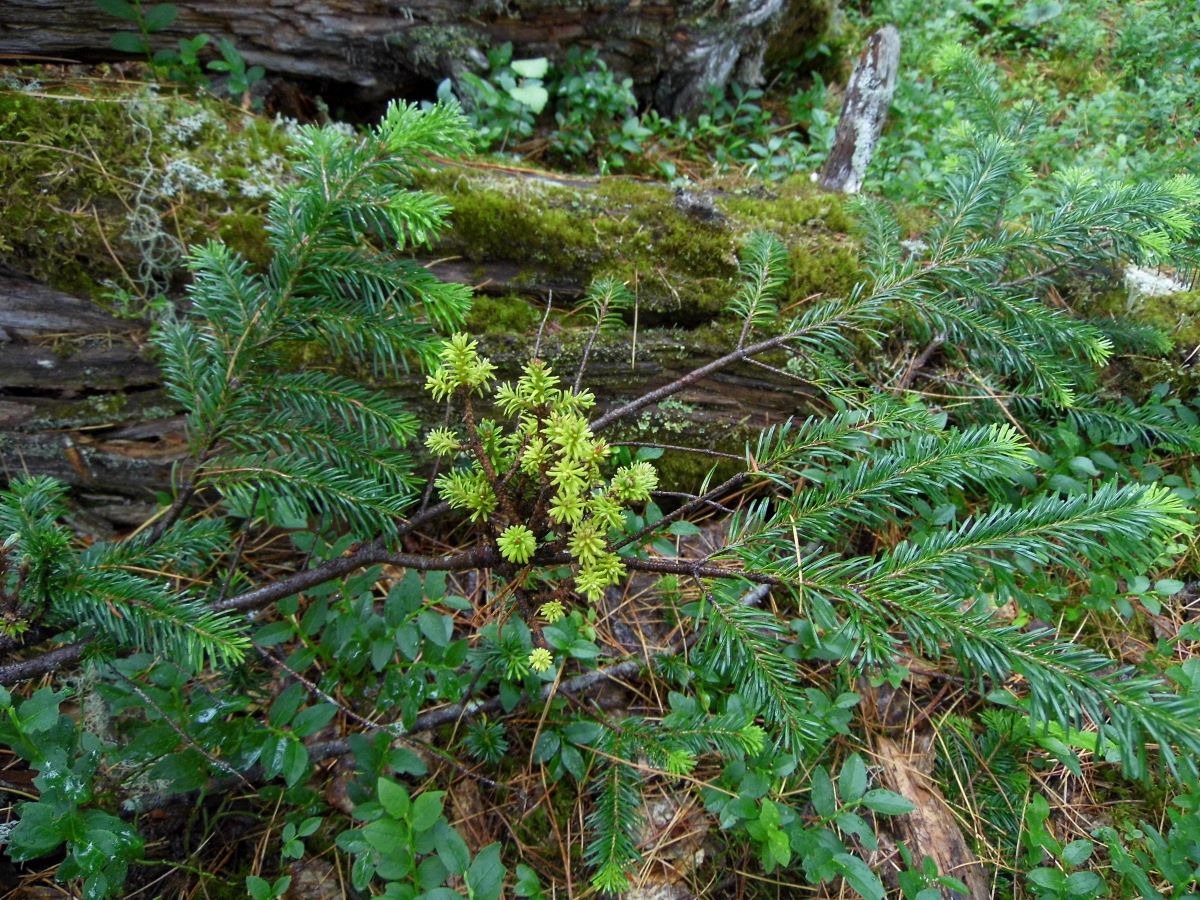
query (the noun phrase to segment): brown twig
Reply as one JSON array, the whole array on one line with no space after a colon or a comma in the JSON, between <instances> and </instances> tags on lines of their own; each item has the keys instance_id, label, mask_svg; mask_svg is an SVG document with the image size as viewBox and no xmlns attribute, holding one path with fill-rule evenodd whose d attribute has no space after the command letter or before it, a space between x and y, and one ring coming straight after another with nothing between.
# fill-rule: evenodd
<instances>
[{"instance_id":1,"label":"brown twig","mask_svg":"<svg viewBox=\"0 0 1200 900\"><path fill-rule=\"evenodd\" d=\"M593 432L597 432L617 421L650 405L667 398L702 379L726 367L749 357L781 345L799 336L803 332L791 331L735 350L703 366L699 367L670 383L647 393L636 399L611 410L589 424Z\"/></svg>"},{"instance_id":2,"label":"brown twig","mask_svg":"<svg viewBox=\"0 0 1200 900\"><path fill-rule=\"evenodd\" d=\"M940 333L932 339L910 363L895 385L898 390L906 390L919 372L929 361L936 352L944 345L946 338L945 333Z\"/></svg>"}]
</instances>

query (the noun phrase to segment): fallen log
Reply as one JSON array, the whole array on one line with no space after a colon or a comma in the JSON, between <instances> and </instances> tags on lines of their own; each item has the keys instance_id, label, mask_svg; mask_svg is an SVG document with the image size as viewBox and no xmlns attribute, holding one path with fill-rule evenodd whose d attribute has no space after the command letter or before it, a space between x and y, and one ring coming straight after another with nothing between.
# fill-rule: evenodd
<instances>
[{"instance_id":1,"label":"fallen log","mask_svg":"<svg viewBox=\"0 0 1200 900\"><path fill-rule=\"evenodd\" d=\"M531 355L544 312L551 307L540 354L568 374L579 364L590 331L573 305L594 277L611 276L627 283L637 299L623 331L598 336L583 383L597 393L603 411L723 355L737 342L740 325L721 313L737 284L738 252L749 232L761 228L777 233L789 244L794 275L787 302L795 307L814 295L844 294L858 277L855 243L841 198L816 189L804 176L771 185L727 179L685 193L630 178L572 178L475 162L446 160L420 175L418 186L447 196L453 208L449 231L424 262L440 277L476 286L476 305L466 325L508 375ZM0 275L0 477L26 472L52 475L74 485L80 499L115 523L134 522L153 493L169 491L186 450L181 411L167 401L147 342L148 322L115 317L93 301L10 272ZM645 409L626 425L625 440L722 447L740 453L745 430L785 418L809 404L807 388L784 372L743 364L696 383L671 400ZM120 210L132 206L136 185L109 178L99 183L69 181L55 185L60 207L89 207L96 213L11 233L12 250L0 262L18 268L55 250L56 228L70 229L70 264L95 278L72 276L56 287L78 289L137 270L138 245L124 240ZM267 253L259 199L195 192L172 196L143 195L139 201L165 220L185 219L192 205L204 209L212 227L179 232L179 239L203 240L237 223L229 244L261 266ZM105 106L46 98L38 101L57 113L67 103L74 124L134 127ZM380 386L401 398L426 422L441 419L416 379L399 377ZM712 461L703 457L677 460L676 482L700 480ZM242 122L246 152L269 150L278 136L260 135ZM33 186L41 183L42 156L21 156ZM137 136L131 131L111 134L114 147ZM181 286L187 274L176 269L164 281ZM38 271L48 281L62 270L56 264ZM110 231L86 230L102 221Z\"/></svg>"},{"instance_id":2,"label":"fallen log","mask_svg":"<svg viewBox=\"0 0 1200 900\"><path fill-rule=\"evenodd\" d=\"M149 37L152 50L177 47L178 41L202 33L229 38L249 65L262 65L271 73L350 88L350 99L370 103L391 97L432 95L432 86L445 77L485 69L487 49L511 41L516 58L542 57L561 59L572 46L596 48L613 69L632 78L641 98L671 116L689 111L704 99L710 87L723 87L732 80L753 81L760 77L764 54L791 59L823 41L831 23L835 0L736 0L732 2L630 3L619 0L565 4L557 0L481 3L470 0L377 0L371 3L331 0L316 4L290 0L201 0L178 4L178 17ZM0 16L0 54L94 60L128 59L130 55L114 52L110 42L114 33L138 29L102 10L93 0L7 0Z\"/></svg>"}]
</instances>

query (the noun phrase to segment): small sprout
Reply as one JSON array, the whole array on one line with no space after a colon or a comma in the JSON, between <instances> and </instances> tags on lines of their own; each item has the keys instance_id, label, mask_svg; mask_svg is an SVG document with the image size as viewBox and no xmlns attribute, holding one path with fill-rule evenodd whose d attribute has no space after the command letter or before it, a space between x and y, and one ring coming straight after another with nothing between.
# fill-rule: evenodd
<instances>
[{"instance_id":1,"label":"small sprout","mask_svg":"<svg viewBox=\"0 0 1200 900\"><path fill-rule=\"evenodd\" d=\"M689 775L696 766L696 756L689 751L679 748L668 750L665 762L665 770L672 775Z\"/></svg>"},{"instance_id":2,"label":"small sprout","mask_svg":"<svg viewBox=\"0 0 1200 900\"><path fill-rule=\"evenodd\" d=\"M532 405L545 405L551 403L553 396L553 390L559 382L559 378L552 374L548 366L542 360L533 360L525 366L524 374L519 383L519 389L524 398Z\"/></svg>"},{"instance_id":3,"label":"small sprout","mask_svg":"<svg viewBox=\"0 0 1200 900\"><path fill-rule=\"evenodd\" d=\"M580 463L563 457L553 466L548 470L547 475L550 481L560 492L565 490L577 493L585 487L587 471Z\"/></svg>"},{"instance_id":4,"label":"small sprout","mask_svg":"<svg viewBox=\"0 0 1200 900\"><path fill-rule=\"evenodd\" d=\"M530 476L536 476L544 466L548 464L552 458L551 452L542 437L535 435L529 439L528 443L521 457L521 467L523 472Z\"/></svg>"},{"instance_id":5,"label":"small sprout","mask_svg":"<svg viewBox=\"0 0 1200 900\"><path fill-rule=\"evenodd\" d=\"M577 525L582 519L584 508L582 499L577 492L560 491L556 494L549 511L550 518L557 524Z\"/></svg>"},{"instance_id":6,"label":"small sprout","mask_svg":"<svg viewBox=\"0 0 1200 900\"><path fill-rule=\"evenodd\" d=\"M537 548L536 537L529 528L521 524L510 525L499 537L497 543L501 555L508 561L518 565L523 565L529 562Z\"/></svg>"},{"instance_id":7,"label":"small sprout","mask_svg":"<svg viewBox=\"0 0 1200 900\"><path fill-rule=\"evenodd\" d=\"M435 400L441 401L449 397L457 386L450 372L445 369L439 369L429 375L426 381L426 389L431 393Z\"/></svg>"},{"instance_id":8,"label":"small sprout","mask_svg":"<svg viewBox=\"0 0 1200 900\"><path fill-rule=\"evenodd\" d=\"M759 753L765 745L767 736L765 730L759 726L754 724L749 724L742 729L739 735L741 742L747 753L753 755Z\"/></svg>"},{"instance_id":9,"label":"small sprout","mask_svg":"<svg viewBox=\"0 0 1200 900\"><path fill-rule=\"evenodd\" d=\"M605 532L620 525L623 520L621 504L606 494L601 494L591 499L588 504L588 510L596 524Z\"/></svg>"},{"instance_id":10,"label":"small sprout","mask_svg":"<svg viewBox=\"0 0 1200 900\"><path fill-rule=\"evenodd\" d=\"M528 661L528 666L533 672L541 674L547 671L552 667L554 662L552 654L546 648L536 648L529 654Z\"/></svg>"},{"instance_id":11,"label":"small sprout","mask_svg":"<svg viewBox=\"0 0 1200 900\"><path fill-rule=\"evenodd\" d=\"M566 612L564 605L559 600L551 600L541 605L539 612L546 623L553 624L565 618Z\"/></svg>"},{"instance_id":12,"label":"small sprout","mask_svg":"<svg viewBox=\"0 0 1200 900\"><path fill-rule=\"evenodd\" d=\"M571 555L585 566L588 566L596 561L605 551L605 541L594 523L590 521L577 526L568 544Z\"/></svg>"},{"instance_id":13,"label":"small sprout","mask_svg":"<svg viewBox=\"0 0 1200 900\"><path fill-rule=\"evenodd\" d=\"M598 602L603 596L608 583L604 575L594 567L586 567L581 569L575 580L576 589L591 602Z\"/></svg>"},{"instance_id":14,"label":"small sprout","mask_svg":"<svg viewBox=\"0 0 1200 900\"><path fill-rule=\"evenodd\" d=\"M619 469L612 479L612 489L620 500L626 503L637 502L649 501L651 492L657 487L657 473L649 462L637 462Z\"/></svg>"},{"instance_id":15,"label":"small sprout","mask_svg":"<svg viewBox=\"0 0 1200 900\"><path fill-rule=\"evenodd\" d=\"M594 447L591 434L587 421L580 416L573 414L553 416L546 429L548 438L560 448L565 460L583 460L591 455Z\"/></svg>"},{"instance_id":16,"label":"small sprout","mask_svg":"<svg viewBox=\"0 0 1200 900\"><path fill-rule=\"evenodd\" d=\"M458 436L450 429L436 429L429 432L426 438L426 446L435 456L444 457L452 456L461 450L462 446Z\"/></svg>"}]
</instances>

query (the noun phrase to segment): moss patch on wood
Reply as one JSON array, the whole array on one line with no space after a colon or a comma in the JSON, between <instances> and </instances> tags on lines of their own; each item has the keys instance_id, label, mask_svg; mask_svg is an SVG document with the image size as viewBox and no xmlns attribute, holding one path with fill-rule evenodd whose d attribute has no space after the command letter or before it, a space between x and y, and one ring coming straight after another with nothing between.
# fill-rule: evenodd
<instances>
[{"instance_id":1,"label":"moss patch on wood","mask_svg":"<svg viewBox=\"0 0 1200 900\"><path fill-rule=\"evenodd\" d=\"M0 155L0 180L6 187L0 202L0 262L68 292L98 296L112 288L146 300L179 280L186 247L217 236L253 260L266 259L263 221L267 203L286 174L287 129L216 99L118 82L76 77L65 79L47 70L12 70L0 80L0 134L5 142Z\"/></svg>"},{"instance_id":2,"label":"moss patch on wood","mask_svg":"<svg viewBox=\"0 0 1200 900\"><path fill-rule=\"evenodd\" d=\"M469 164L452 164L420 176L420 187L446 195L453 207L452 229L439 248L477 263L507 262L518 265L530 285L550 278L583 289L594 277L613 276L628 283L637 295L641 322L692 327L718 317L736 287L738 250L748 234L757 228L776 232L790 245L794 274L788 302L815 295L846 293L861 274L843 198L821 192L801 178L770 187L725 180L683 197L664 185L620 177L589 181L565 179L538 172L516 172Z\"/></svg>"}]
</instances>

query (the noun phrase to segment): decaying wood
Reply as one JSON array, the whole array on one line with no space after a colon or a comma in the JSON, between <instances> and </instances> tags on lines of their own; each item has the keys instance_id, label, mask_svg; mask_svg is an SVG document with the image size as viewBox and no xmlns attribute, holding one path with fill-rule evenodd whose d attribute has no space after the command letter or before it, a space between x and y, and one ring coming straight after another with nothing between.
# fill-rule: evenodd
<instances>
[{"instance_id":1,"label":"decaying wood","mask_svg":"<svg viewBox=\"0 0 1200 900\"><path fill-rule=\"evenodd\" d=\"M793 55L819 40L829 24L834 0L749 0L629 3L624 0L566 3L556 0L484 0L325 0L319 4L297 0L197 0L178 4L178 18L151 38L154 49L177 46L178 40L203 33L230 38L249 64L261 65L274 74L353 86L362 100L429 94L436 81L461 72L486 68L486 49L511 41L516 57L562 57L571 46L596 47L612 68L633 78L641 97L670 115L688 111L704 98L709 86L724 86L733 78L755 77L773 34L779 32ZM92 0L6 0L0 13L0 53L88 59L129 58L111 50L111 35L133 26L103 12ZM771 48L776 57L785 49Z\"/></svg>"},{"instance_id":2,"label":"decaying wood","mask_svg":"<svg viewBox=\"0 0 1200 900\"><path fill-rule=\"evenodd\" d=\"M124 501L171 488L173 467L186 459L182 417L166 398L146 342L146 323L112 318L82 300L15 277L0 277L0 326L10 338L0 353L0 475L49 474L78 488L82 498L114 521L135 521L146 512L140 505L129 510ZM689 437L708 447L740 425L757 428L789 416L809 399L804 386L783 374L755 367L733 367L690 385L664 406L649 406L630 426L630 436L661 440L663 432L685 443ZM593 349L584 383L601 398L600 412L668 383L720 355L697 344L690 333L679 329L649 329L636 334L604 335ZM482 349L499 363L502 376L514 374L532 350L533 334L481 335ZM561 330L543 337L542 355L565 372L579 362L580 340ZM400 378L386 388L431 422L441 415L415 378Z\"/></svg>"},{"instance_id":3,"label":"decaying wood","mask_svg":"<svg viewBox=\"0 0 1200 900\"><path fill-rule=\"evenodd\" d=\"M111 521L137 520L147 508L127 502L130 496L144 496L169 487L171 462L182 453L180 421L161 393L158 369L145 350L146 323L115 318L88 302L7 273L0 273L0 438L0 475L7 479L22 473L51 475L80 488L92 508L100 508Z\"/></svg>"},{"instance_id":4,"label":"decaying wood","mask_svg":"<svg viewBox=\"0 0 1200 900\"><path fill-rule=\"evenodd\" d=\"M880 768L884 786L909 800L917 808L910 814L889 818L888 825L908 848L917 862L928 856L936 862L940 874L953 876L968 886L968 894L946 891L945 896L965 897L975 900L988 900L994 895L976 855L970 850L954 815L932 776L934 758L927 741L916 735L904 746L884 735L876 735L874 761Z\"/></svg>"},{"instance_id":5,"label":"decaying wood","mask_svg":"<svg viewBox=\"0 0 1200 900\"><path fill-rule=\"evenodd\" d=\"M867 168L884 127L897 82L900 58L900 37L896 28L888 25L872 34L855 66L847 88L832 150L820 172L819 183L828 190L855 194L861 189Z\"/></svg>"}]
</instances>

